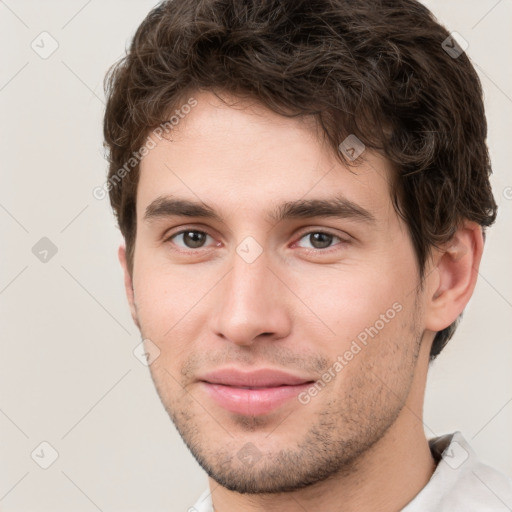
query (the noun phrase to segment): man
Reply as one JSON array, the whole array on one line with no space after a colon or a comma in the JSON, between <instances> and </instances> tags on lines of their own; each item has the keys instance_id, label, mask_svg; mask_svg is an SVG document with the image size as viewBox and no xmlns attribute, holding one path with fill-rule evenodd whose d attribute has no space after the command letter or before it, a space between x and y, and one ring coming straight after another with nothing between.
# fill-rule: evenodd
<instances>
[{"instance_id":1,"label":"man","mask_svg":"<svg viewBox=\"0 0 512 512\"><path fill-rule=\"evenodd\" d=\"M432 511L505 510L512 505L512 481L480 462L460 432L427 440L421 419L428 366L447 343L474 289L483 248L483 230L495 221L496 209L489 182L490 167L486 142L486 126L479 80L462 48L422 5L414 1L312 0L174 0L157 5L139 27L126 57L108 72L104 133L110 159L108 193L126 243L118 250L132 316L143 337L153 380L163 404L194 457L209 475L209 487L190 511Z\"/></svg>"}]
</instances>

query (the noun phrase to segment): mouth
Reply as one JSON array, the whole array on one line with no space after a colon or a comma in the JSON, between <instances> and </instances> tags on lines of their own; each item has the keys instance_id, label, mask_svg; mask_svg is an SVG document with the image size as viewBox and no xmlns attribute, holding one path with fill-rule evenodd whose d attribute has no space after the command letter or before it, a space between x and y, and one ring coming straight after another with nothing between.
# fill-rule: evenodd
<instances>
[{"instance_id":1,"label":"mouth","mask_svg":"<svg viewBox=\"0 0 512 512\"><path fill-rule=\"evenodd\" d=\"M237 369L225 369L209 373L200 378L199 382L209 398L223 409L233 413L245 415L262 415L267 414L281 407L286 403L295 398L315 382L315 380L294 375L278 370L264 369L248 372L243 372Z\"/></svg>"}]
</instances>

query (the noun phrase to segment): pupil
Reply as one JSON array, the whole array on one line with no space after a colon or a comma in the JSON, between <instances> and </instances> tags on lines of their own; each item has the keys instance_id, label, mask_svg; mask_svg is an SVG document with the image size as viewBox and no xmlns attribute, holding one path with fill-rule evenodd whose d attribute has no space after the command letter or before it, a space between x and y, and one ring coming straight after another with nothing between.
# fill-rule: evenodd
<instances>
[{"instance_id":1,"label":"pupil","mask_svg":"<svg viewBox=\"0 0 512 512\"><path fill-rule=\"evenodd\" d=\"M310 235L310 241L315 248L325 248L329 246L332 241L332 236L328 234L324 233L314 233Z\"/></svg>"},{"instance_id":2,"label":"pupil","mask_svg":"<svg viewBox=\"0 0 512 512\"><path fill-rule=\"evenodd\" d=\"M204 233L202 233L195 231L192 231L184 233L184 238L185 244L191 248L196 248L201 247L204 241Z\"/></svg>"}]
</instances>

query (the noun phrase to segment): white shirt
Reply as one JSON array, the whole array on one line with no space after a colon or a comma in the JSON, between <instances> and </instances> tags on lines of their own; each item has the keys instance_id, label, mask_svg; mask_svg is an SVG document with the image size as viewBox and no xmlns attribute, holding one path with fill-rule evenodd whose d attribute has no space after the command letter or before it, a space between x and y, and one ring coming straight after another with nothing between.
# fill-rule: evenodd
<instances>
[{"instance_id":1,"label":"white shirt","mask_svg":"<svg viewBox=\"0 0 512 512\"><path fill-rule=\"evenodd\" d=\"M435 470L429 482L401 512L503 512L512 511L512 479L479 461L475 453L464 438L461 433L457 432L428 440L434 459L439 461ZM188 512L214 512L210 492L207 488L201 495L194 506L190 508Z\"/></svg>"}]
</instances>

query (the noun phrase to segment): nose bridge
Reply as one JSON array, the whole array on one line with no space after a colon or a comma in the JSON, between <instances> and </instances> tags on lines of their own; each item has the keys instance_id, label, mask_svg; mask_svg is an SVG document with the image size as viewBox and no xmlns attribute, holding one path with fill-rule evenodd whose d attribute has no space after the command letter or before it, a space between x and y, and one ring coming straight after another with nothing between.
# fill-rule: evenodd
<instances>
[{"instance_id":1,"label":"nose bridge","mask_svg":"<svg viewBox=\"0 0 512 512\"><path fill-rule=\"evenodd\" d=\"M233 266L228 280L229 288L228 293L235 302L234 306L241 309L246 307L251 304L258 307L258 298L264 298L269 292L273 285L269 282L272 274L268 268L268 262L266 256L261 256L254 261L249 262L245 260L237 254L233 259Z\"/></svg>"},{"instance_id":2,"label":"nose bridge","mask_svg":"<svg viewBox=\"0 0 512 512\"><path fill-rule=\"evenodd\" d=\"M269 268L269 261L267 255L263 252L254 258L254 252L249 259L245 256L251 251L239 253L240 245L232 259L231 270L222 281L222 285L218 290L216 301L216 311L212 319L212 329L219 335L235 343L243 345L251 344L260 334L272 335L277 338L285 336L290 326L289 312L285 303L286 295L278 290L282 285Z\"/></svg>"}]
</instances>

